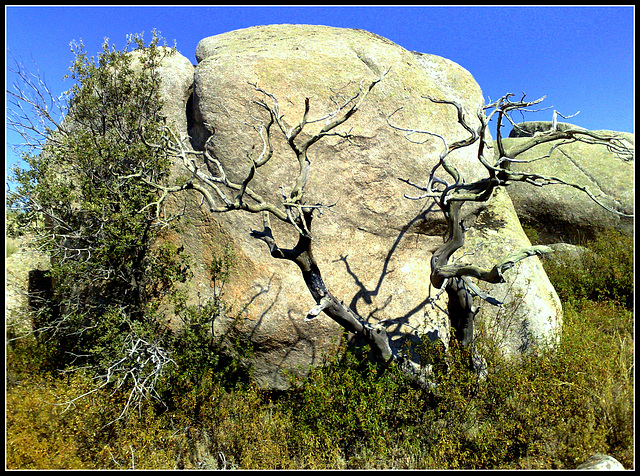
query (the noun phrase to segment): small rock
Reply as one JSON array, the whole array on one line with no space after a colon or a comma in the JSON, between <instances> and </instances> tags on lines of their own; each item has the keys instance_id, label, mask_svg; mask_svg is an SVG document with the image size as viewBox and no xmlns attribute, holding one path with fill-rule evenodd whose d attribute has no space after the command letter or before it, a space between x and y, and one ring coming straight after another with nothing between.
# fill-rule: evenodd
<instances>
[{"instance_id":1,"label":"small rock","mask_svg":"<svg viewBox=\"0 0 640 476\"><path fill-rule=\"evenodd\" d=\"M602 454L595 454L588 459L588 460L577 467L576 469L583 470L624 470L625 468L621 463L611 456Z\"/></svg>"}]
</instances>

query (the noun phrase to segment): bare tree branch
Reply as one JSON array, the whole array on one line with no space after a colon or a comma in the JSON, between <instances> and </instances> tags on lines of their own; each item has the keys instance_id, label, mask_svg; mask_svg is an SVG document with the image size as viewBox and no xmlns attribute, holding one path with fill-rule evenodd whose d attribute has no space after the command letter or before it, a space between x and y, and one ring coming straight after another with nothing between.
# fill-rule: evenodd
<instances>
[{"instance_id":1,"label":"bare tree branch","mask_svg":"<svg viewBox=\"0 0 640 476\"><path fill-rule=\"evenodd\" d=\"M461 208L467 202L483 202L489 200L496 187L502 187L514 182L522 182L541 187L546 185L559 184L580 190L605 209L622 216L628 216L606 205L586 187L557 178L538 174L509 171L509 164L518 161L515 157L537 145L554 142L548 154L534 160L540 160L549 156L554 149L571 142L578 141L605 145L624 160L630 160L634 153L627 142L618 137L599 134L581 129L553 130L535 136L506 154L501 133L502 124L505 119L514 124L509 114L518 111L530 111L530 107L539 104L545 97L532 101L524 101L525 95L517 102L509 100L514 94L508 94L483 109L491 111L487 118L482 110L475 112L480 125L475 130L469 125L461 105L453 101L424 97L434 103L451 105L456 109L458 122L469 134L466 138L449 145L445 137L437 133L392 124L390 120L398 111L394 111L387 119L389 126L405 134L406 139L416 143L423 143L434 137L442 142L443 148L436 163L427 174L426 186L420 185L410 178L400 178L400 180L423 193L415 197L404 195L411 199L430 199L441 209L448 227L444 243L432 254L430 283L437 289L444 289L449 297L449 315L451 322L464 346L471 345L473 334L473 320L477 310L472 304L472 295L476 295L493 305L501 305L498 301L482 293L468 278L474 278L491 283L505 282L503 273L525 258L551 252L551 248L544 246L533 246L518 251L501 260L490 269L485 269L466 263L449 263L454 252L464 246L465 226L461 217ZM488 177L467 184L464 178L448 159L450 153L454 150L471 146L477 143L477 160L486 170ZM488 121L497 114L497 144L498 156L495 161L485 157L485 150L490 149L486 143ZM418 134L428 136L423 141L416 141L411 137ZM437 176L440 170L445 171L448 177Z\"/></svg>"},{"instance_id":2,"label":"bare tree branch","mask_svg":"<svg viewBox=\"0 0 640 476\"><path fill-rule=\"evenodd\" d=\"M67 130L64 121L67 110L67 105L63 96L57 97L53 95L50 89L39 72L29 72L17 59L13 58L15 68L9 68L9 72L15 75L17 79L13 84L11 90L7 90L7 122L8 128L18 133L24 140L23 146L41 150L47 141L55 141L57 134L66 134Z\"/></svg>"},{"instance_id":3,"label":"bare tree branch","mask_svg":"<svg viewBox=\"0 0 640 476\"><path fill-rule=\"evenodd\" d=\"M205 147L205 151L193 151L186 145L186 139L177 137L169 129L165 138L174 154L179 157L192 176L186 183L169 187L157 184L142 176L136 177L162 192L156 206L166 198L167 194L192 189L202 194L211 212L223 212L238 210L262 214L264 228L260 231L253 230L252 236L266 244L273 258L291 261L297 265L316 304L306 315L309 320L323 312L348 331L361 336L375 348L384 362L390 362L400 358L391 350L385 329L380 326L372 326L331 293L326 286L312 252L312 234L311 227L314 211L324 209L326 205L304 203L304 194L308 181L311 162L308 153L309 147L328 136L347 137L337 129L349 120L359 109L369 93L386 75L386 70L381 76L365 85L361 84L356 92L338 105L337 109L316 119L309 119L311 107L309 98L305 99L301 120L291 127L287 126L281 112L278 100L274 95L254 84L249 84L263 97L252 102L267 113L267 119L263 120L253 117L259 124L252 126L262 142L262 151L256 160L247 155L250 162L249 171L240 184L230 181L221 162ZM283 191L281 204L277 205L268 201L252 189L251 183L258 176L260 169L272 159L274 151L272 144L275 124L296 158L298 172L292 187L288 193ZM271 215L294 228L298 236L298 243L291 249L280 248L273 234L270 219ZM325 125L302 141L301 134L308 125L323 121ZM199 160L206 164L206 171L197 164ZM238 192L232 198L230 191Z\"/></svg>"}]
</instances>

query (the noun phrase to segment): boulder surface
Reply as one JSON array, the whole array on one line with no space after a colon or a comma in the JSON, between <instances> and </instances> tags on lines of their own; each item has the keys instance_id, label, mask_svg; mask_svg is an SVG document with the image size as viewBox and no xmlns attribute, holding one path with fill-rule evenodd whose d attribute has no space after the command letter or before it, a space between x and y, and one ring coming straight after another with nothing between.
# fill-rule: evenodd
<instances>
[{"instance_id":1,"label":"boulder surface","mask_svg":"<svg viewBox=\"0 0 640 476\"><path fill-rule=\"evenodd\" d=\"M514 158L524 162L511 164L511 170L538 174L558 178L587 188L607 206L630 216L634 211L634 160L623 160L605 145L582 142L553 141L536 146ZM551 185L540 188L528 184L514 183L508 189L519 217L526 224L536 229L543 240L548 243L565 241L579 242L586 237L591 238L604 230L613 229L629 234L633 233L633 218L620 216L601 207L580 190L563 185ZM518 124L520 131L512 130L513 136L504 140L505 150L508 156L511 148L517 147L534 134L549 131L551 127L550 121ZM630 148L634 148L634 134L609 131L591 131L604 136L616 135L624 139ZM549 157L536 161L532 160L550 153ZM561 123L558 130L572 126Z\"/></svg>"},{"instance_id":2,"label":"boulder surface","mask_svg":"<svg viewBox=\"0 0 640 476\"><path fill-rule=\"evenodd\" d=\"M364 85L387 72L354 115L337 131L350 137L328 136L310 148L311 170L305 196L307 202L333 205L313 222L314 254L330 290L371 323L384 321L395 347L427 337L448 343L449 329L444 292L430 305L427 297L436 295L429 285L430 255L441 244L445 223L424 201L407 200L403 195L417 192L398 178L421 184L437 161L444 143L434 135L416 133L407 138L388 124L440 134L451 144L469 134L458 124L455 107L433 103L426 96L460 102L472 127L477 127L476 111L484 104L481 90L469 72L446 58L411 52L386 39L365 31L306 25L268 25L239 30L203 39L197 46L192 98L187 101L188 131L194 150L206 149L218 159L231 179L241 181L249 172L248 154L256 158L262 149L259 128L260 111L253 101L270 99L256 90L260 88L276 98L287 127L295 127L303 116L305 98L309 98L311 120L328 115ZM199 208L201 196L193 195L186 205L182 233L174 237L194 259L196 266L190 288L193 299L205 299L215 292L207 270L213 257L229 246L237 261L224 291L230 310L214 323L214 332L249 345L256 382L271 388L288 388L287 371L303 376L311 365L320 365L338 346L344 330L323 314L310 321L304 318L315 304L295 264L271 258L264 243L251 237L251 230L262 230L261 216L239 211L213 215ZM484 204L464 207L466 218L479 227L471 249L482 248L486 261L494 262L503 257L506 249L529 245L524 234L512 235L517 219L506 194L499 196L489 214L482 215ZM508 288L514 295L545 296L545 304L520 308L519 323L534 318L549 321L550 326L523 325L536 338L555 341L561 317L559 301L535 257L520 264L527 267ZM273 203L280 205L283 193L289 191L298 172L295 158L281 134L273 128L273 159L258 172L250 186ZM456 150L450 157L468 182L485 176L473 148ZM282 248L295 245L295 233L273 220L274 234ZM508 353L520 353L523 341L509 337ZM302 134L315 133L325 122L310 122Z\"/></svg>"},{"instance_id":3,"label":"boulder surface","mask_svg":"<svg viewBox=\"0 0 640 476\"><path fill-rule=\"evenodd\" d=\"M581 470L625 470L624 466L617 460L611 456L597 453L592 456L585 462L578 466L576 469Z\"/></svg>"}]
</instances>

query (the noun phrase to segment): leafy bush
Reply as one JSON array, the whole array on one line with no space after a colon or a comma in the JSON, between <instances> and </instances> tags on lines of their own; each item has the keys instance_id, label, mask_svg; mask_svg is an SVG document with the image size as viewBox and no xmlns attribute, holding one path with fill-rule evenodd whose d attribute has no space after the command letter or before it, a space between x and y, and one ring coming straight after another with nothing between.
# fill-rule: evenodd
<instances>
[{"instance_id":1,"label":"leafy bush","mask_svg":"<svg viewBox=\"0 0 640 476\"><path fill-rule=\"evenodd\" d=\"M141 407L139 412L132 412L127 419L117 419L128 398L127 392L115 392L104 389L96 390L94 379L86 373L76 372L62 380L51 378L35 378L12 390L7 396L7 454L6 463L8 469L149 469L162 468L173 469L175 465L175 451L182 438L167 428L151 406Z\"/></svg>"},{"instance_id":2,"label":"leafy bush","mask_svg":"<svg viewBox=\"0 0 640 476\"><path fill-rule=\"evenodd\" d=\"M488 352L490 371L486 381L480 381L468 368L468 356L454 344L448 359L450 372L439 375L439 390L434 396L411 384L392 368L383 370L350 352L323 368L314 368L295 391L265 392L246 382L229 388L214 368L199 374L197 384L169 385L171 406L145 406L125 419L116 420L128 395L103 389L76 401L77 406L63 413L46 402L65 402L93 389L90 378L79 375L62 380L25 381L9 390L7 406L8 460L17 467L83 467L117 468L124 467L149 468L455 468L574 468L594 452L610 453L629 468L634 462L633 314L618 305L585 302L567 307L562 341L558 350L532 353L519 362L506 361ZM39 460L31 453L32 439L46 446ZM56 458L45 461L44 453L56 450ZM184 383L195 376L185 372ZM9 355L12 366L16 355Z\"/></svg>"},{"instance_id":3,"label":"leafy bush","mask_svg":"<svg viewBox=\"0 0 640 476\"><path fill-rule=\"evenodd\" d=\"M42 308L42 315L33 318L41 340L49 349L45 366L62 369L68 366L93 367L96 376L116 385L137 386L136 399L149 396L164 364L170 365L164 342L167 332L162 305L176 290L176 283L184 282L189 275L187 258L180 249L163 240L171 224L156 206L158 192L140 180L167 181L171 159L168 152L149 144L163 144L165 122L160 94L159 62L175 50L159 46L160 39L154 31L152 42L147 46L140 35L130 36L123 50L117 50L105 40L102 52L96 57L88 57L81 43L71 45L75 57L68 77L75 83L65 95L67 102L60 106L64 121L56 122L46 104L31 100L27 91L40 92L45 102L47 93L24 72L17 74L23 83L12 96L15 102L32 106L35 118L21 118L12 124L22 134L33 139L23 157L29 168L12 171L18 188L8 194L8 203L16 211L15 222L20 231L33 235L35 246L50 255L54 303ZM39 130L31 124L47 124ZM136 45L136 56L128 50Z\"/></svg>"},{"instance_id":4,"label":"leafy bush","mask_svg":"<svg viewBox=\"0 0 640 476\"><path fill-rule=\"evenodd\" d=\"M621 303L628 309L633 309L634 289L634 273L633 269L634 253L634 246L633 237L614 231L602 232L595 240L584 244L592 253L582 253L579 257L574 259L570 258L545 260L544 266L563 303L587 299L595 301L610 300Z\"/></svg>"}]
</instances>

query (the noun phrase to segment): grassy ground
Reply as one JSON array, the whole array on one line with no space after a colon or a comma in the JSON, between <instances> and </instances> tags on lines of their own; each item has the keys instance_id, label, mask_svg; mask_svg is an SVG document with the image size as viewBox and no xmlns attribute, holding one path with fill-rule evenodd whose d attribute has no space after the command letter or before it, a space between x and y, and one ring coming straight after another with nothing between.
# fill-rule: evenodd
<instances>
[{"instance_id":1,"label":"grassy ground","mask_svg":"<svg viewBox=\"0 0 640 476\"><path fill-rule=\"evenodd\" d=\"M633 242L617 236L588 245L602 254L598 261L581 263L582 271L574 264L548 264L548 271L563 300L565 319L561 346L554 351L541 352L517 362L502 361L486 343L484 351L491 364L488 380L480 382L464 368L463 350L452 348L452 371L442 374L438 394L429 394L407 382L393 369L382 371L348 351L322 369L315 369L297 390L276 393L260 390L227 367L211 366L194 378L181 376L179 369L165 381L162 405L154 401L118 421L127 393L104 389L67 404L76 397L96 388L90 376L81 372L61 373L46 370L47 344L28 339L14 341L7 348L6 464L8 468L73 469L255 468L574 468L596 451L613 455L628 469L634 466L634 341L633 298ZM440 352L435 346L426 352Z\"/></svg>"}]
</instances>

